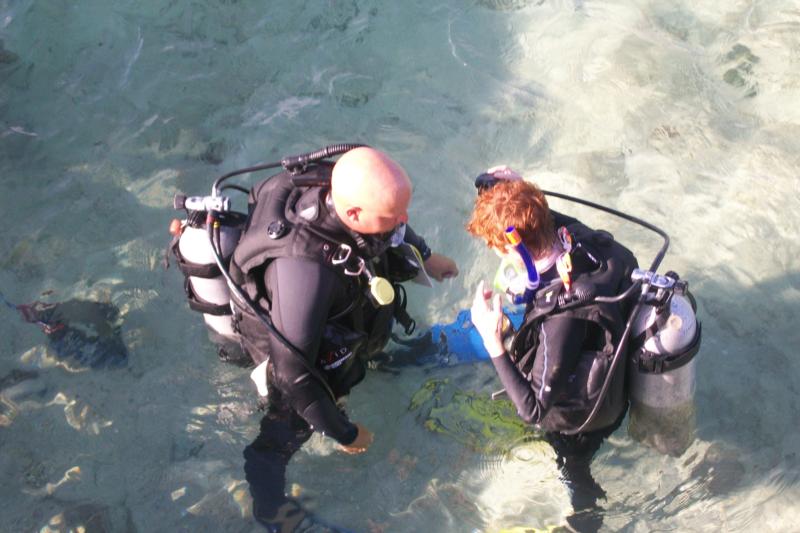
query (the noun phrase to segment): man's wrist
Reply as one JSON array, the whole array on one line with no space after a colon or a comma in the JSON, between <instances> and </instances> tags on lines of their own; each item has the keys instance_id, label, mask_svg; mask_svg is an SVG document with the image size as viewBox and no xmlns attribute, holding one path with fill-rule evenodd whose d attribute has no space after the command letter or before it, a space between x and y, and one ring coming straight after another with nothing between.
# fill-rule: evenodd
<instances>
[{"instance_id":1,"label":"man's wrist","mask_svg":"<svg viewBox=\"0 0 800 533\"><path fill-rule=\"evenodd\" d=\"M423 243L421 247L418 250L423 261L427 261L430 257L432 255L432 251L430 247Z\"/></svg>"}]
</instances>

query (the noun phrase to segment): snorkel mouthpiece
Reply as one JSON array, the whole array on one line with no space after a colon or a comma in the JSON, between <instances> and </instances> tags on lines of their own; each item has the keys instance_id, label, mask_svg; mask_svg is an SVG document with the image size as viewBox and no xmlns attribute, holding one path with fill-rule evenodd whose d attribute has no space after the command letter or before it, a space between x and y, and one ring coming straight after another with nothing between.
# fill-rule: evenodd
<instances>
[{"instance_id":1,"label":"snorkel mouthpiece","mask_svg":"<svg viewBox=\"0 0 800 533\"><path fill-rule=\"evenodd\" d=\"M506 229L505 236L508 241L520 255L525 265L527 272L527 280L525 290L522 295L514 295L513 304L527 304L532 301L539 286L540 282L540 278L533 261L518 232L514 226L510 226Z\"/></svg>"}]
</instances>

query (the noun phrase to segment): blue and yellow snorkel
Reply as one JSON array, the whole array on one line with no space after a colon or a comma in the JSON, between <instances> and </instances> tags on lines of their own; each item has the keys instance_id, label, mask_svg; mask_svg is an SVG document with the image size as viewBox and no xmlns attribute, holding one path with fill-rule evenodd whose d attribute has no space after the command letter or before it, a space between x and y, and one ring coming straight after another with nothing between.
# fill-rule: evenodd
<instances>
[{"instance_id":1,"label":"blue and yellow snorkel","mask_svg":"<svg viewBox=\"0 0 800 533\"><path fill-rule=\"evenodd\" d=\"M533 261L517 230L514 226L509 226L506 230L505 234L506 238L519 254L523 261L527 272L527 278L524 293L513 296L513 303L517 305L530 303L533 299L540 283L540 278Z\"/></svg>"}]
</instances>

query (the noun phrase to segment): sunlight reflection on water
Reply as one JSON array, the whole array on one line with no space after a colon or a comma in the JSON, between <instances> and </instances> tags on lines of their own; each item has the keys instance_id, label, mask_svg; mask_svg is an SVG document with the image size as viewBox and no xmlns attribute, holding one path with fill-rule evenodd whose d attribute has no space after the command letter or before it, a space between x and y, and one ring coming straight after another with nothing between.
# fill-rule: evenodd
<instances>
[{"instance_id":1,"label":"sunlight reflection on water","mask_svg":"<svg viewBox=\"0 0 800 533\"><path fill-rule=\"evenodd\" d=\"M238 2L55 3L35 0L0 0L0 166L7 237L0 242L0 289L12 302L87 300L112 303L119 310L127 363L123 368L92 370L52 348L43 332L5 307L0 333L6 341L0 359L0 493L7 503L0 530L61 530L82 525L101 531L254 531L241 453L257 432L260 414L244 370L219 364L199 317L186 308L178 274L161 268L173 193L205 194L213 178L225 171L338 142L367 142L387 151L407 168L415 184L411 220L434 248L458 259L462 276L432 290L410 287L410 310L422 325L452 320L497 261L462 230L475 196L471 178L490 165L507 163L551 189L581 196L638 215L668 231L673 244L664 264L690 281L705 331L698 363L697 440L681 458L662 457L617 430L594 461L594 474L607 493L605 526L608 530L788 530L797 522L798 464L797 324L800 295L799 225L800 97L800 10L790 1L673 3L593 1L360 2L242 4ZM398 376L374 371L349 399L348 409L377 433L374 448L362 458L343 457L326 439L314 438L290 464L290 489L325 520L360 531L494 531L518 525L545 527L562 523L570 505L548 448L529 440L502 454L475 452L461 435L432 433L408 401L428 378L447 378L458 389L490 394L498 385L490 366L463 366L441 369L403 368ZM581 209L574 212L591 224L607 227L648 261L657 247L650 235Z\"/></svg>"}]
</instances>

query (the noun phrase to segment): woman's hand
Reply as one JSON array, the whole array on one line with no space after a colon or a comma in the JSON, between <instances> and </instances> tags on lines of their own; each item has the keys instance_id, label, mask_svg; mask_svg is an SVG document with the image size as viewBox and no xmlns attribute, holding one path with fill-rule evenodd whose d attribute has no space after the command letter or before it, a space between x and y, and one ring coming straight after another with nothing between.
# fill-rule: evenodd
<instances>
[{"instance_id":1,"label":"woman's hand","mask_svg":"<svg viewBox=\"0 0 800 533\"><path fill-rule=\"evenodd\" d=\"M480 335L489 354L493 358L502 356L505 352L502 340L503 315L500 294L492 295L492 291L484 289L484 284L482 280L478 285L471 311L471 319Z\"/></svg>"}]
</instances>

